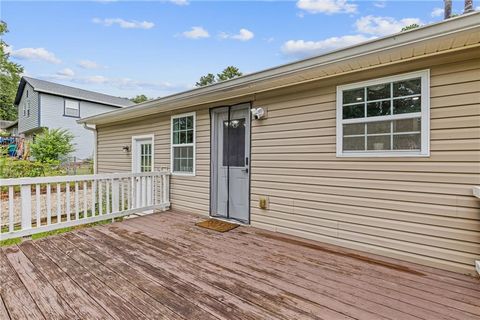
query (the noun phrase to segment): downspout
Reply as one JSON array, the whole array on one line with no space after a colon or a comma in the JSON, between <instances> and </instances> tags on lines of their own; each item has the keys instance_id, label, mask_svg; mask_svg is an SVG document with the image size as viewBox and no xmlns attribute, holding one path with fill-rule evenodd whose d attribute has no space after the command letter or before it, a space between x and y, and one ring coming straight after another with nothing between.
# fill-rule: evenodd
<instances>
[{"instance_id":1,"label":"downspout","mask_svg":"<svg viewBox=\"0 0 480 320\"><path fill-rule=\"evenodd\" d=\"M93 132L94 136L94 148L93 159L94 163L93 167L94 171L94 174L97 174L98 167L97 160L97 145L98 145L96 125L90 126L89 127L87 123L83 123L83 125L85 129Z\"/></svg>"}]
</instances>

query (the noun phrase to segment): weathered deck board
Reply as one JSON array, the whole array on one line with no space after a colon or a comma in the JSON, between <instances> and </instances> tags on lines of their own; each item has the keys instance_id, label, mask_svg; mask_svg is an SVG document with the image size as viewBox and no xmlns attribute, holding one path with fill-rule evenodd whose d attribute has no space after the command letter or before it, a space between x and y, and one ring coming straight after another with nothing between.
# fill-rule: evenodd
<instances>
[{"instance_id":1,"label":"weathered deck board","mask_svg":"<svg viewBox=\"0 0 480 320\"><path fill-rule=\"evenodd\" d=\"M442 319L442 314L462 318L469 315L462 311L443 306L435 301L430 301L419 298L412 302L410 291L403 293L399 290L394 291L387 287L382 290L374 283L381 279L376 278L372 283L364 282L357 284L351 279L352 273L346 278L345 272L333 272L328 269L322 271L323 267L303 268L303 262L297 262L293 259L289 259L292 266L285 264L280 269L273 264L268 272L257 267L257 261L268 260L268 254L274 252L274 247L264 249L259 256L256 251L241 247L233 247L225 244L224 253L215 253L223 250L217 246L208 248L208 237L195 238L195 243L180 234L173 232L170 240L183 243L190 248L200 245L205 249L200 252L205 252L210 257L220 262L224 261L230 264L225 266L230 269L237 269L246 274L255 274L266 279L270 283L276 283L277 287L293 285L291 278L297 286L310 289L313 295L321 289L321 293L327 293L330 288L330 295L336 297L341 301L352 300L352 296L356 298L356 302L362 302L362 308L370 304L373 310L379 311L378 304L394 309L388 313L395 314L396 309L405 314L412 312L417 315L422 315L426 317L436 315L438 319ZM150 228L152 233L156 227L152 220L148 225L142 220L133 220L122 227L127 228L134 224L141 224L141 229ZM242 262L229 258L227 254L232 249L242 256ZM161 236L163 239L173 228L163 232ZM314 275L319 274L318 281L313 277L307 277L303 275ZM480 312L479 308L472 306L471 312ZM371 300L378 305L372 305L366 298ZM465 308L470 305L462 304ZM321 300L316 298L317 303Z\"/></svg>"},{"instance_id":2,"label":"weathered deck board","mask_svg":"<svg viewBox=\"0 0 480 320\"><path fill-rule=\"evenodd\" d=\"M470 277L363 253L247 227L241 227L226 233L219 233L193 226L202 217L172 211L166 213L150 215L110 225L87 229L35 241L27 241L19 245L0 250L0 319L212 319L396 319L455 319L459 320L480 319L480 280Z\"/></svg>"}]
</instances>

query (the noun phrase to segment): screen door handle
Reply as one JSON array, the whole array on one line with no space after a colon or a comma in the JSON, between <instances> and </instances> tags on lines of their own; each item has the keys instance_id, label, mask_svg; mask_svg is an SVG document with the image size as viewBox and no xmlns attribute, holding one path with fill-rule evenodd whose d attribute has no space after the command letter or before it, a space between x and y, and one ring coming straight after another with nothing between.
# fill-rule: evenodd
<instances>
[{"instance_id":1,"label":"screen door handle","mask_svg":"<svg viewBox=\"0 0 480 320\"><path fill-rule=\"evenodd\" d=\"M248 173L249 172L248 167L243 169L242 168L242 172Z\"/></svg>"}]
</instances>

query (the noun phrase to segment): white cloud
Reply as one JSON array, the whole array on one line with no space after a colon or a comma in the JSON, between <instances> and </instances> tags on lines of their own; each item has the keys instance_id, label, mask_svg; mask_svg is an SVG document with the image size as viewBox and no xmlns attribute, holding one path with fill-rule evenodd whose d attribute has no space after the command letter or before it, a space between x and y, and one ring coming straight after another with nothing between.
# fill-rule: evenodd
<instances>
[{"instance_id":1,"label":"white cloud","mask_svg":"<svg viewBox=\"0 0 480 320\"><path fill-rule=\"evenodd\" d=\"M191 39L195 39L206 38L210 37L210 35L207 30L200 26L195 26L191 28L191 30L183 32L182 35L187 38Z\"/></svg>"},{"instance_id":2,"label":"white cloud","mask_svg":"<svg viewBox=\"0 0 480 320\"><path fill-rule=\"evenodd\" d=\"M225 39L231 39L243 41L247 41L253 39L254 37L254 33L251 31L247 29L243 28L241 28L238 34L229 34L224 32L220 33L220 38Z\"/></svg>"},{"instance_id":3,"label":"white cloud","mask_svg":"<svg viewBox=\"0 0 480 320\"><path fill-rule=\"evenodd\" d=\"M333 37L318 41L292 40L285 42L282 48L282 52L288 55L300 57L304 57L319 54L326 51L333 50L353 45L369 40L376 38L374 37L368 37L364 35L346 35L339 37Z\"/></svg>"},{"instance_id":4,"label":"white cloud","mask_svg":"<svg viewBox=\"0 0 480 320\"><path fill-rule=\"evenodd\" d=\"M346 0L298 0L296 4L298 8L306 11L313 14L320 13L330 14L343 13L353 13L357 12L357 5L353 4Z\"/></svg>"},{"instance_id":5,"label":"white cloud","mask_svg":"<svg viewBox=\"0 0 480 320\"><path fill-rule=\"evenodd\" d=\"M22 48L15 51L12 47L8 49L11 56L18 59L29 60L38 60L56 64L60 64L61 60L56 57L54 53L50 52L44 48Z\"/></svg>"},{"instance_id":6,"label":"white cloud","mask_svg":"<svg viewBox=\"0 0 480 320\"><path fill-rule=\"evenodd\" d=\"M101 24L105 26L108 26L117 25L125 29L150 29L154 27L156 25L152 22L144 21L129 20L125 20L120 18L108 18L102 19L98 18L94 18L92 21L97 24Z\"/></svg>"},{"instance_id":7,"label":"white cloud","mask_svg":"<svg viewBox=\"0 0 480 320\"><path fill-rule=\"evenodd\" d=\"M444 12L444 9L442 8L437 8L439 7L435 8L434 8L431 13L431 17L439 17L443 16Z\"/></svg>"},{"instance_id":8,"label":"white cloud","mask_svg":"<svg viewBox=\"0 0 480 320\"><path fill-rule=\"evenodd\" d=\"M386 6L386 1L377 1L373 3L374 6L378 8L385 8Z\"/></svg>"},{"instance_id":9,"label":"white cloud","mask_svg":"<svg viewBox=\"0 0 480 320\"><path fill-rule=\"evenodd\" d=\"M168 1L176 5L183 6L188 5L189 3L189 1L187 0L172 0Z\"/></svg>"},{"instance_id":10,"label":"white cloud","mask_svg":"<svg viewBox=\"0 0 480 320\"><path fill-rule=\"evenodd\" d=\"M68 68L64 68L64 69L58 71L56 74L60 76L67 77L72 77L76 74L75 73L72 69Z\"/></svg>"},{"instance_id":11,"label":"white cloud","mask_svg":"<svg viewBox=\"0 0 480 320\"><path fill-rule=\"evenodd\" d=\"M355 24L358 32L368 34L382 36L400 32L403 27L413 24L422 24L421 20L417 18L405 18L398 20L394 18L390 17L383 17L368 15L370 16L364 16L357 20Z\"/></svg>"},{"instance_id":12,"label":"white cloud","mask_svg":"<svg viewBox=\"0 0 480 320\"><path fill-rule=\"evenodd\" d=\"M79 60L78 66L85 69L98 69L102 68L102 66L94 61L90 60L81 60L80 62Z\"/></svg>"}]
</instances>

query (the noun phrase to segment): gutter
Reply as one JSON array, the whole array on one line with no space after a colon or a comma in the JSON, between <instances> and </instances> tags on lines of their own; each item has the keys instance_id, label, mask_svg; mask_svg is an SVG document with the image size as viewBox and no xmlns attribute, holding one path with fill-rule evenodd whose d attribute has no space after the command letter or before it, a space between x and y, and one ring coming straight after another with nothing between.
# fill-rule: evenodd
<instances>
[{"instance_id":1,"label":"gutter","mask_svg":"<svg viewBox=\"0 0 480 320\"><path fill-rule=\"evenodd\" d=\"M83 127L87 130L92 131L94 135L94 150L93 159L94 163L93 167L94 169L94 174L97 174L98 169L97 152L98 141L97 138L97 131L95 125L89 127L87 123L83 123Z\"/></svg>"}]
</instances>

